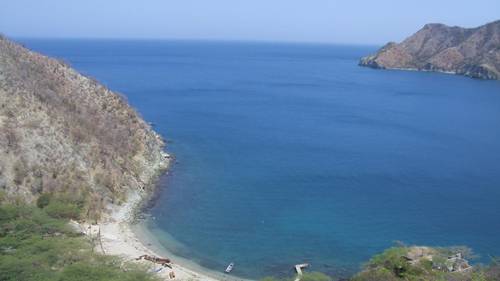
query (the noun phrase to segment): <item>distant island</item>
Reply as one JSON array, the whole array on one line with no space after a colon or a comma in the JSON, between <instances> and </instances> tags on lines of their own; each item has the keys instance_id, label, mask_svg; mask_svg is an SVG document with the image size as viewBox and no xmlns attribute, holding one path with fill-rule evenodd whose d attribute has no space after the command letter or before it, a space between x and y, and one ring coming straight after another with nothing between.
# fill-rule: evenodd
<instances>
[{"instance_id":1,"label":"distant island","mask_svg":"<svg viewBox=\"0 0 500 281\"><path fill-rule=\"evenodd\" d=\"M455 26L451 27L443 24L428 24L416 33L400 43L389 42L375 54L364 57L360 60L359 65L380 69L399 69L444 72L458 74L481 79L500 79L500 20L474 28L463 28Z\"/></svg>"}]
</instances>

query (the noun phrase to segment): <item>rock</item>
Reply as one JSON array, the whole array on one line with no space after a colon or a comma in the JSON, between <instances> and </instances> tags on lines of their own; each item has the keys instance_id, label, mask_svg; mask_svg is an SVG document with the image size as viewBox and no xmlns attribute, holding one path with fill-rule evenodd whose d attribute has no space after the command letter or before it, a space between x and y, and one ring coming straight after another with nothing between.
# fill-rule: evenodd
<instances>
[{"instance_id":1,"label":"rock","mask_svg":"<svg viewBox=\"0 0 500 281\"><path fill-rule=\"evenodd\" d=\"M433 249L428 247L419 246L415 246L410 248L408 252L404 258L411 264L415 264L421 261L422 260L428 260L432 261L433 255L437 252Z\"/></svg>"}]
</instances>

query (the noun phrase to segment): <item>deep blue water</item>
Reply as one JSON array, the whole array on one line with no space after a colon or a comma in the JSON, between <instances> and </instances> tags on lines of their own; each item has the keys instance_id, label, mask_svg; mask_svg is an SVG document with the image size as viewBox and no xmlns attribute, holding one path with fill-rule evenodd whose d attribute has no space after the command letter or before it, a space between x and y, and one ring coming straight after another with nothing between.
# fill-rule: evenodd
<instances>
[{"instance_id":1,"label":"deep blue water","mask_svg":"<svg viewBox=\"0 0 500 281\"><path fill-rule=\"evenodd\" d=\"M453 245L469 245L487 261L488 255L500 255L500 82L482 81L446 74L374 70L357 66L358 57L374 51L377 47L192 41L21 40L30 48L64 59L77 69L125 95L129 101L169 141L168 150L178 158L169 176L161 180L163 188L152 211L157 225L187 247L170 249L181 255L188 255L209 268L221 270L231 261L236 262L235 275L255 277L274 274L287 274L293 264L308 260L314 270L346 275L355 270L372 255L392 245L397 240L412 244L448 246Z\"/></svg>"}]
</instances>

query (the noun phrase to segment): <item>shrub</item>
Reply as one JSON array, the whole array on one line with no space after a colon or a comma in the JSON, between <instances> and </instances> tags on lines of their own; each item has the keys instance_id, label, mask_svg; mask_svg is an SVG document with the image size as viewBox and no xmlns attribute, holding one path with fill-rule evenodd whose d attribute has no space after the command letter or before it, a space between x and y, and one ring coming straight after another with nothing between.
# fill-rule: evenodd
<instances>
[{"instance_id":1,"label":"shrub","mask_svg":"<svg viewBox=\"0 0 500 281\"><path fill-rule=\"evenodd\" d=\"M0 190L0 203L1 203L6 200L7 194L4 192L6 191Z\"/></svg>"},{"instance_id":2,"label":"shrub","mask_svg":"<svg viewBox=\"0 0 500 281\"><path fill-rule=\"evenodd\" d=\"M367 271L364 271L358 274L354 277L353 276L352 281L398 281L401 279L393 275L393 273L385 268L379 268L379 269Z\"/></svg>"},{"instance_id":3,"label":"shrub","mask_svg":"<svg viewBox=\"0 0 500 281\"><path fill-rule=\"evenodd\" d=\"M53 201L44 209L23 205L19 206L9 205L0 205L0 280L5 281L70 281L88 280L125 281L152 281L157 280L143 268L132 265L125 264L125 269L121 269L122 260L116 257L98 255L92 252L90 243L75 233L67 224L67 220L55 218L48 215L46 211L54 202L62 203L58 201Z\"/></svg>"},{"instance_id":4,"label":"shrub","mask_svg":"<svg viewBox=\"0 0 500 281\"><path fill-rule=\"evenodd\" d=\"M399 277L404 277L409 270L410 266L406 260L402 258L409 250L405 247L393 247L386 250L382 253L373 257L369 262L369 268L383 267L392 272Z\"/></svg>"},{"instance_id":5,"label":"shrub","mask_svg":"<svg viewBox=\"0 0 500 281\"><path fill-rule=\"evenodd\" d=\"M52 200L44 209L48 215L55 218L78 219L80 218L80 214L81 210L80 209L76 204L69 202L65 202L57 200Z\"/></svg>"},{"instance_id":6,"label":"shrub","mask_svg":"<svg viewBox=\"0 0 500 281\"><path fill-rule=\"evenodd\" d=\"M60 281L98 281L102 280L111 281L148 281L152 279L150 275L145 271L135 269L125 272L115 265L110 264L108 258L102 257L97 260L100 262L90 263L86 261L75 263L65 268L64 269L61 275Z\"/></svg>"},{"instance_id":7,"label":"shrub","mask_svg":"<svg viewBox=\"0 0 500 281\"><path fill-rule=\"evenodd\" d=\"M37 206L37 207L42 208L46 207L50 202L52 195L48 193L44 193L39 196L36 202Z\"/></svg>"}]
</instances>

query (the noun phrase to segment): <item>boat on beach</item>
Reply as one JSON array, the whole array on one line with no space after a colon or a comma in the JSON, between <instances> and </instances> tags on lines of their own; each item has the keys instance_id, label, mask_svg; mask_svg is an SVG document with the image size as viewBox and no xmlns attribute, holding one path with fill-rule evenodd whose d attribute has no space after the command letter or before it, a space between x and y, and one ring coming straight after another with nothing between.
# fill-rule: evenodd
<instances>
[{"instance_id":1,"label":"boat on beach","mask_svg":"<svg viewBox=\"0 0 500 281\"><path fill-rule=\"evenodd\" d=\"M233 270L234 266L234 264L232 261L227 267L225 270L225 273L229 273Z\"/></svg>"}]
</instances>

